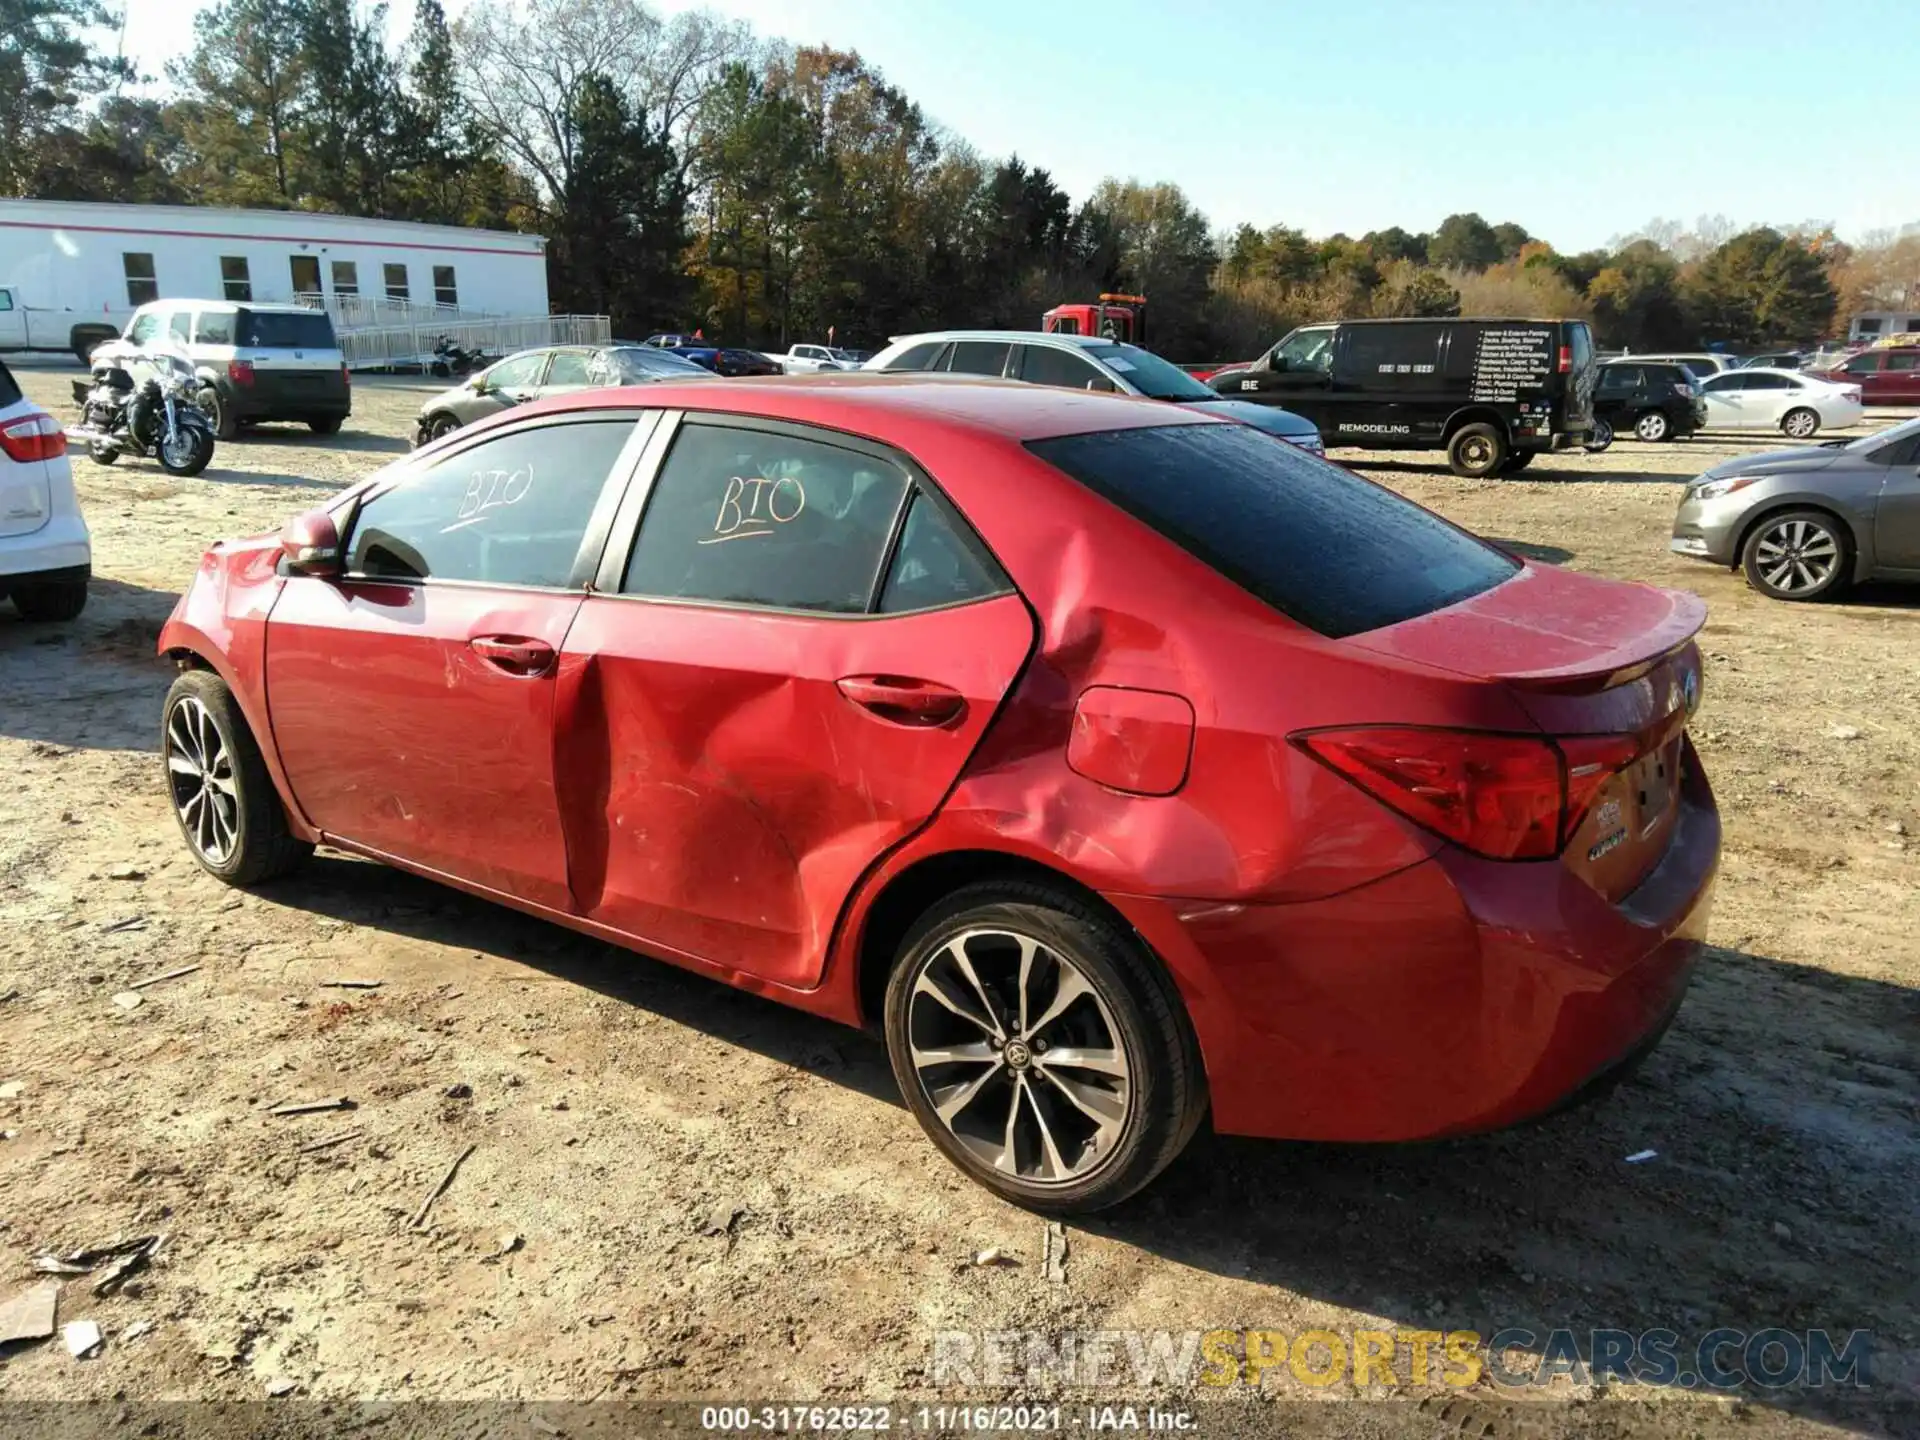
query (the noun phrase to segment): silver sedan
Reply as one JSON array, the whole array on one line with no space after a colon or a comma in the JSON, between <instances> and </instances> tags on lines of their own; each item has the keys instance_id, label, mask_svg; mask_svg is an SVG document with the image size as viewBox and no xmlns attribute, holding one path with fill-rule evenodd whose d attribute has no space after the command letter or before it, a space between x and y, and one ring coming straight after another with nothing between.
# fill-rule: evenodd
<instances>
[{"instance_id":1,"label":"silver sedan","mask_svg":"<svg viewBox=\"0 0 1920 1440\"><path fill-rule=\"evenodd\" d=\"M1920 581L1920 418L1872 436L1739 458L1711 468L1687 486L1675 517L1670 548L1676 553L1743 569L1751 585L1772 598L1795 601L1831 598L1855 581L1873 579Z\"/></svg>"}]
</instances>

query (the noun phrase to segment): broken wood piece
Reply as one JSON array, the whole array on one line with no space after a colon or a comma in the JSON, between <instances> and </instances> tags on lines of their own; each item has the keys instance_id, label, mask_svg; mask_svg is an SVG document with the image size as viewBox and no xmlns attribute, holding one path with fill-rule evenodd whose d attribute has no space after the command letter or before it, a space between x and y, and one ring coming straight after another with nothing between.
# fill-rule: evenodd
<instances>
[{"instance_id":1,"label":"broken wood piece","mask_svg":"<svg viewBox=\"0 0 1920 1440\"><path fill-rule=\"evenodd\" d=\"M307 1154L325 1150L361 1137L364 1133L362 1129L355 1129L304 1145L299 1148L299 1153Z\"/></svg>"},{"instance_id":2,"label":"broken wood piece","mask_svg":"<svg viewBox=\"0 0 1920 1440\"><path fill-rule=\"evenodd\" d=\"M324 988L363 989L371 990L379 988L384 984L384 980L376 979L367 980L357 979L335 979L318 982Z\"/></svg>"},{"instance_id":3,"label":"broken wood piece","mask_svg":"<svg viewBox=\"0 0 1920 1440\"><path fill-rule=\"evenodd\" d=\"M46 1339L54 1333L59 1286L44 1283L0 1304L0 1346L22 1341Z\"/></svg>"},{"instance_id":4,"label":"broken wood piece","mask_svg":"<svg viewBox=\"0 0 1920 1440\"><path fill-rule=\"evenodd\" d=\"M154 985L186 976L201 969L201 965L196 963L181 967L171 971L132 983L127 988L131 991L137 991Z\"/></svg>"},{"instance_id":5,"label":"broken wood piece","mask_svg":"<svg viewBox=\"0 0 1920 1440\"><path fill-rule=\"evenodd\" d=\"M92 1287L94 1295L103 1297L114 1293L127 1279L146 1267L164 1242L165 1235L154 1235L137 1248L130 1250L106 1269Z\"/></svg>"},{"instance_id":6,"label":"broken wood piece","mask_svg":"<svg viewBox=\"0 0 1920 1440\"><path fill-rule=\"evenodd\" d=\"M292 1102L271 1108L266 1113L271 1116L281 1117L346 1109L350 1110L356 1108L356 1102L345 1096L336 1098L307 1102Z\"/></svg>"},{"instance_id":7,"label":"broken wood piece","mask_svg":"<svg viewBox=\"0 0 1920 1440\"><path fill-rule=\"evenodd\" d=\"M422 1229L433 1205L450 1185L461 1165L478 1147L474 1144L469 1144L452 1163L429 1193L412 1219L411 1228Z\"/></svg>"}]
</instances>

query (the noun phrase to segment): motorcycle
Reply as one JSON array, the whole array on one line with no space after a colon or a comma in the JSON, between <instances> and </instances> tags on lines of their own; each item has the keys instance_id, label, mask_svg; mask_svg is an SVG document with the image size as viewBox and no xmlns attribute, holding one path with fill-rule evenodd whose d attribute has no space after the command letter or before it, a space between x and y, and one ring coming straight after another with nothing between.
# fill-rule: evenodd
<instances>
[{"instance_id":1,"label":"motorcycle","mask_svg":"<svg viewBox=\"0 0 1920 1440\"><path fill-rule=\"evenodd\" d=\"M456 345L447 337L442 337L435 345L429 367L430 373L438 377L462 376L481 369L492 362L480 349L468 350Z\"/></svg>"},{"instance_id":2,"label":"motorcycle","mask_svg":"<svg viewBox=\"0 0 1920 1440\"><path fill-rule=\"evenodd\" d=\"M166 473L188 478L204 471L214 454L215 440L212 424L197 402L199 383L189 357L177 351L104 347L93 356L91 379L73 382L73 395L81 407L81 423L66 430L69 441L84 443L96 464L114 465L123 453L155 458Z\"/></svg>"},{"instance_id":3,"label":"motorcycle","mask_svg":"<svg viewBox=\"0 0 1920 1440\"><path fill-rule=\"evenodd\" d=\"M1600 453L1609 448L1614 438L1614 432L1609 422L1603 418L1595 417L1589 438L1583 444L1583 448L1589 453Z\"/></svg>"}]
</instances>

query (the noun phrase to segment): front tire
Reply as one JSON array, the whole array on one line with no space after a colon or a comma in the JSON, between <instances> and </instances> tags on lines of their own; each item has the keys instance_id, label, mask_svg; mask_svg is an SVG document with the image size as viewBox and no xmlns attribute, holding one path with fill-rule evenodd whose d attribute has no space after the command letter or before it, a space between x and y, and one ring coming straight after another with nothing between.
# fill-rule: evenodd
<instances>
[{"instance_id":1,"label":"front tire","mask_svg":"<svg viewBox=\"0 0 1920 1440\"><path fill-rule=\"evenodd\" d=\"M1809 439L1818 433L1821 423L1818 413L1809 407L1796 407L1782 417L1780 429L1791 439Z\"/></svg>"},{"instance_id":2,"label":"front tire","mask_svg":"<svg viewBox=\"0 0 1920 1440\"><path fill-rule=\"evenodd\" d=\"M1501 474L1508 474L1515 473L1524 469L1534 461L1536 452L1516 452L1508 457L1501 470Z\"/></svg>"},{"instance_id":3,"label":"front tire","mask_svg":"<svg viewBox=\"0 0 1920 1440\"><path fill-rule=\"evenodd\" d=\"M1487 478L1497 473L1507 461L1511 450L1506 437L1497 427L1487 423L1473 423L1461 427L1452 437L1447 448L1448 464L1453 473L1464 478Z\"/></svg>"},{"instance_id":4,"label":"front tire","mask_svg":"<svg viewBox=\"0 0 1920 1440\"><path fill-rule=\"evenodd\" d=\"M455 416L442 414L434 417L429 423L427 429L427 439L429 443L440 439L452 433L460 427L460 422Z\"/></svg>"},{"instance_id":5,"label":"front tire","mask_svg":"<svg viewBox=\"0 0 1920 1440\"><path fill-rule=\"evenodd\" d=\"M1777 600L1800 602L1834 598L1849 584L1853 559L1852 537L1834 517L1818 510L1799 509L1765 517L1749 534L1742 548L1742 568L1752 587Z\"/></svg>"},{"instance_id":6,"label":"front tire","mask_svg":"<svg viewBox=\"0 0 1920 1440\"><path fill-rule=\"evenodd\" d=\"M1672 425L1665 413L1657 410L1650 410L1638 416L1633 427L1636 438L1646 443L1662 443L1672 436Z\"/></svg>"},{"instance_id":7,"label":"front tire","mask_svg":"<svg viewBox=\"0 0 1920 1440\"><path fill-rule=\"evenodd\" d=\"M176 678L163 705L162 748L168 794L181 832L195 861L208 873L231 885L249 886L290 873L312 853L313 846L293 837L260 751L227 684L210 670L190 670Z\"/></svg>"},{"instance_id":8,"label":"front tire","mask_svg":"<svg viewBox=\"0 0 1920 1440\"><path fill-rule=\"evenodd\" d=\"M1152 1181L1181 1152L1205 1113L1205 1086L1198 1048L1172 982L1129 930L1063 888L1022 882L978 884L958 891L918 921L900 947L887 991L884 1026L893 1070L906 1102L935 1145L969 1177L1008 1201L1045 1214L1082 1213L1116 1205Z\"/></svg>"},{"instance_id":9,"label":"front tire","mask_svg":"<svg viewBox=\"0 0 1920 1440\"><path fill-rule=\"evenodd\" d=\"M155 457L163 470L172 475L185 478L199 475L209 464L215 449L215 441L212 431L197 425L180 424L178 428L179 443L171 446L163 435L156 447Z\"/></svg>"},{"instance_id":10,"label":"front tire","mask_svg":"<svg viewBox=\"0 0 1920 1440\"><path fill-rule=\"evenodd\" d=\"M84 608L88 597L88 584L84 581L61 581L12 586L10 594L22 617L33 622L65 622L77 618Z\"/></svg>"},{"instance_id":11,"label":"front tire","mask_svg":"<svg viewBox=\"0 0 1920 1440\"><path fill-rule=\"evenodd\" d=\"M207 414L216 439L223 442L232 442L238 437L239 427L233 408L222 396L216 386L209 385L202 390L199 399L200 408Z\"/></svg>"}]
</instances>

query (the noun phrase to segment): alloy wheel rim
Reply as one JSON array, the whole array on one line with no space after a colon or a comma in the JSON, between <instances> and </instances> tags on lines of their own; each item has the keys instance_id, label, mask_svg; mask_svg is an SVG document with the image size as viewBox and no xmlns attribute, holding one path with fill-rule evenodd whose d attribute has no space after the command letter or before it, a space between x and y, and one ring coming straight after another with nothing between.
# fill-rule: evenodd
<instances>
[{"instance_id":1,"label":"alloy wheel rim","mask_svg":"<svg viewBox=\"0 0 1920 1440\"><path fill-rule=\"evenodd\" d=\"M1839 547L1836 538L1822 526L1807 520L1791 520L1775 524L1762 533L1756 547L1756 567L1768 586L1782 593L1795 594L1808 593L1823 587L1831 578L1839 561Z\"/></svg>"},{"instance_id":2,"label":"alloy wheel rim","mask_svg":"<svg viewBox=\"0 0 1920 1440\"><path fill-rule=\"evenodd\" d=\"M166 759L169 784L179 822L196 852L211 865L223 865L234 853L239 827L239 806L232 759L206 706L190 695L176 703L166 726Z\"/></svg>"},{"instance_id":3,"label":"alloy wheel rim","mask_svg":"<svg viewBox=\"0 0 1920 1440\"><path fill-rule=\"evenodd\" d=\"M1805 411L1797 411L1788 417L1786 424L1786 433L1793 438L1806 438L1815 432L1817 421Z\"/></svg>"},{"instance_id":4,"label":"alloy wheel rim","mask_svg":"<svg viewBox=\"0 0 1920 1440\"><path fill-rule=\"evenodd\" d=\"M954 936L928 957L913 985L907 1007L908 1050L921 1093L940 1123L975 1160L1004 1175L1031 1185L1056 1186L1081 1180L1113 1158L1133 1112L1132 1070L1113 1014L1087 976L1069 957L1030 936L1006 930L976 929Z\"/></svg>"},{"instance_id":5,"label":"alloy wheel rim","mask_svg":"<svg viewBox=\"0 0 1920 1440\"><path fill-rule=\"evenodd\" d=\"M159 443L160 458L170 467L183 467L191 462L197 444L191 431L185 427L179 427L174 438L162 436Z\"/></svg>"},{"instance_id":6,"label":"alloy wheel rim","mask_svg":"<svg viewBox=\"0 0 1920 1440\"><path fill-rule=\"evenodd\" d=\"M1657 441L1665 435L1667 427L1664 417L1656 414L1641 417L1636 427L1641 439L1651 441Z\"/></svg>"}]
</instances>

